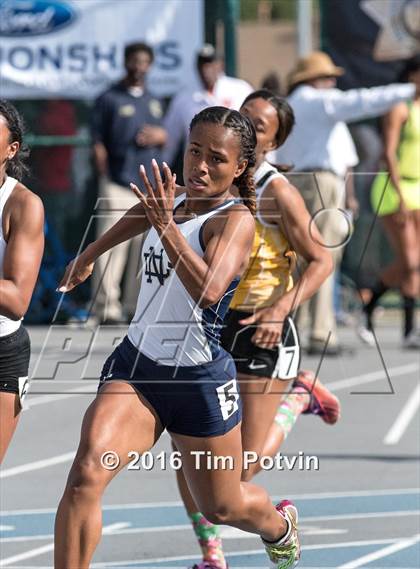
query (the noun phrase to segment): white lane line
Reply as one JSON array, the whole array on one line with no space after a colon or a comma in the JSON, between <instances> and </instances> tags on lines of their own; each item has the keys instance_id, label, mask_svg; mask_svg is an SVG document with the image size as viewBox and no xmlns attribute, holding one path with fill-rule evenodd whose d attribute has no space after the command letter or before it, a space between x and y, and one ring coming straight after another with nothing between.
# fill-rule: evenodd
<instances>
[{"instance_id":1,"label":"white lane line","mask_svg":"<svg viewBox=\"0 0 420 569\"><path fill-rule=\"evenodd\" d=\"M384 438L383 443L387 445L394 445L398 443L403 435L418 409L420 405L420 383L412 393L404 406L401 410L394 423Z\"/></svg>"},{"instance_id":2,"label":"white lane line","mask_svg":"<svg viewBox=\"0 0 420 569\"><path fill-rule=\"evenodd\" d=\"M343 514L319 516L301 517L299 521L306 522L322 521L343 520L351 520L373 518L380 518L413 516L420 516L420 510L402 510L403 511L369 512L365 513L349 514Z\"/></svg>"},{"instance_id":3,"label":"white lane line","mask_svg":"<svg viewBox=\"0 0 420 569\"><path fill-rule=\"evenodd\" d=\"M84 385L69 390L62 394L54 394L38 396L36 392L29 392L29 394L25 401L30 408L39 405L52 403L72 397L79 395L89 394L96 395L97 386L99 381L98 381L93 385ZM35 379L32 385L37 381Z\"/></svg>"},{"instance_id":4,"label":"white lane line","mask_svg":"<svg viewBox=\"0 0 420 569\"><path fill-rule=\"evenodd\" d=\"M20 542L25 541L23 542L36 541L50 540L53 538L53 534L39 534L41 535L27 536L19 536L7 538L8 537L1 537L0 540L0 544L7 543Z\"/></svg>"},{"instance_id":5,"label":"white lane line","mask_svg":"<svg viewBox=\"0 0 420 569\"><path fill-rule=\"evenodd\" d=\"M413 510L411 511L381 512L370 512L362 514L345 514L325 516L303 517L299 518L300 523L305 523L351 520L374 518L403 517L416 516L417 518L420 514L420 510ZM191 524L174 525L149 527L128 527L121 529L115 529L112 533L113 536L130 534L183 531L191 529ZM0 543L16 542L23 541L33 541L46 539L50 539L54 536L51 535L7 537L1 539Z\"/></svg>"},{"instance_id":6,"label":"white lane line","mask_svg":"<svg viewBox=\"0 0 420 569\"><path fill-rule=\"evenodd\" d=\"M290 500L309 500L324 499L339 498L373 496L403 495L410 494L420 494L420 488L415 488L392 489L374 490L362 490L356 491L334 492L326 492L288 495ZM273 496L272 500L280 500L284 499L284 496Z\"/></svg>"},{"instance_id":7,"label":"white lane line","mask_svg":"<svg viewBox=\"0 0 420 569\"><path fill-rule=\"evenodd\" d=\"M131 523L127 522L117 522L103 527L102 532L103 535L106 535L111 534L117 531L122 530L131 526Z\"/></svg>"},{"instance_id":8,"label":"white lane line","mask_svg":"<svg viewBox=\"0 0 420 569\"><path fill-rule=\"evenodd\" d=\"M324 384L330 390L334 392L343 390L349 387L385 379L388 377L383 369L378 371L372 372ZM420 368L419 364L416 363L406 364L406 365L387 368L388 376L392 379L399 376L413 373L418 371Z\"/></svg>"},{"instance_id":9,"label":"white lane line","mask_svg":"<svg viewBox=\"0 0 420 569\"><path fill-rule=\"evenodd\" d=\"M62 454L46 459L32 462L24 464L19 466L13 467L0 471L0 479L6 478L24 473L49 467L55 465L70 461L74 458L76 451L73 451Z\"/></svg>"},{"instance_id":10,"label":"white lane line","mask_svg":"<svg viewBox=\"0 0 420 569\"><path fill-rule=\"evenodd\" d=\"M420 541L420 534L415 535L410 538L400 540L393 544L372 553L363 556L350 562L340 565L338 569L356 569L360 567L364 567L366 564L388 556L401 550L411 547Z\"/></svg>"},{"instance_id":11,"label":"white lane line","mask_svg":"<svg viewBox=\"0 0 420 569\"><path fill-rule=\"evenodd\" d=\"M5 559L1 560L0 567L5 567L17 562L38 556L53 550L54 548L54 542L28 551L23 553L12 556ZM130 523L120 522L109 525L103 528L102 533L106 535L111 534L115 531L123 529L131 525Z\"/></svg>"},{"instance_id":12,"label":"white lane line","mask_svg":"<svg viewBox=\"0 0 420 569\"><path fill-rule=\"evenodd\" d=\"M145 561L136 561L132 560L113 562L100 562L91 564L91 569L98 569L108 567L119 567L125 565L132 565L139 564L139 566L145 566L154 563L177 561L187 561L196 559L198 555L184 555L186 556L181 556L161 558L156 558ZM332 549L346 547L353 547L377 545L393 544L397 540L393 539L386 539L363 541L355 541L335 543L317 544L306 546L302 546L303 551L323 549ZM263 549L253 549L253 550L229 552L229 556L234 557L248 555L254 555L263 553Z\"/></svg>"},{"instance_id":13,"label":"white lane line","mask_svg":"<svg viewBox=\"0 0 420 569\"><path fill-rule=\"evenodd\" d=\"M53 550L54 548L54 542L46 545L30 550L26 552L9 557L2 560L0 564L0 567L5 567L10 565L13 563L28 559L32 557L38 556Z\"/></svg>"},{"instance_id":14,"label":"white lane line","mask_svg":"<svg viewBox=\"0 0 420 569\"><path fill-rule=\"evenodd\" d=\"M401 489L367 490L342 492L314 493L292 495L288 495L289 499L296 500L311 500L322 499L371 496L378 496L420 494L420 488L405 488ZM161 501L159 502L147 502L123 504L104 505L102 509L106 510L159 508L183 506L182 501ZM37 508L39 509L5 510L0 511L0 516L15 515L26 515L55 513L56 508ZM285 496L272 496L273 501L283 499Z\"/></svg>"}]
</instances>

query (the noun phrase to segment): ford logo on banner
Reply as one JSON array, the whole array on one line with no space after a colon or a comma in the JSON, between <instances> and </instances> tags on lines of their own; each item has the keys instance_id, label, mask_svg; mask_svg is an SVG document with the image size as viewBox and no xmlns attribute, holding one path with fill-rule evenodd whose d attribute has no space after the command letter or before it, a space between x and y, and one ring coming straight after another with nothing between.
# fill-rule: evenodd
<instances>
[{"instance_id":1,"label":"ford logo on banner","mask_svg":"<svg viewBox=\"0 0 420 569\"><path fill-rule=\"evenodd\" d=\"M0 0L0 36L13 37L19 37L41 35L50 33L60 29L72 23L77 16L72 6L65 2L57 0Z\"/></svg>"}]
</instances>

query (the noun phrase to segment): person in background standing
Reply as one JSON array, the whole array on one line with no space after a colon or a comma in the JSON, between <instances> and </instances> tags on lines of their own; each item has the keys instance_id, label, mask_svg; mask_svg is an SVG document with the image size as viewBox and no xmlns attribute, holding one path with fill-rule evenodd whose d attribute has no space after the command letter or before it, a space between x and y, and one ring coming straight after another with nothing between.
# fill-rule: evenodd
<instances>
[{"instance_id":1,"label":"person in background standing","mask_svg":"<svg viewBox=\"0 0 420 569\"><path fill-rule=\"evenodd\" d=\"M247 82L240 79L226 76L223 71L223 62L222 58L211 44L205 44L197 54L196 65L199 81L198 85L194 87L190 86L174 97L170 104L164 120L165 128L168 134L167 142L164 149L164 160L172 166L181 146L184 146L189 134L189 125L194 115L208 106L219 105L236 110L240 108L243 101L254 89Z\"/></svg>"},{"instance_id":2,"label":"person in background standing","mask_svg":"<svg viewBox=\"0 0 420 569\"><path fill-rule=\"evenodd\" d=\"M139 164L150 165L153 157L161 161L161 149L166 140L166 133L162 125L163 111L161 101L149 93L145 85L148 72L154 60L153 48L144 43L135 43L126 46L124 54L125 77L106 91L96 100L93 111L92 131L94 159L99 176L99 188L100 208L95 212L98 216L98 234L102 234L128 209L135 204L136 199L129 188L130 182L140 183L138 172ZM141 238L139 236L132 244L122 243L111 253L104 255L98 262L94 277L94 290L97 294L94 307L95 316L102 322L113 323L124 321L126 317L122 309L120 283L128 259L125 292L125 310L128 315L133 314L135 310L139 281L137 277ZM149 176L151 175L150 166L147 166Z\"/></svg>"},{"instance_id":3,"label":"person in background standing","mask_svg":"<svg viewBox=\"0 0 420 569\"><path fill-rule=\"evenodd\" d=\"M401 81L416 83L417 93L415 100L409 103L400 103L392 108L384 119L384 154L387 170L378 174L374 181L371 194L372 206L375 212L379 216L394 253L394 261L381 272L378 281L373 288L371 299L364 307L364 324L359 330L359 334L363 341L372 346L376 344L373 332L373 314L380 298L389 288L399 288L403 297L404 320L403 339L403 348L418 349L420 345L420 336L415 327L415 303L420 294L419 286L420 254L420 73L420 55L408 61L401 75Z\"/></svg>"},{"instance_id":4,"label":"person in background standing","mask_svg":"<svg viewBox=\"0 0 420 569\"><path fill-rule=\"evenodd\" d=\"M340 262L343 245L348 237L348 226L340 210L343 205L343 182L349 165L347 153L342 151L344 129L348 130L345 123L383 114L395 104L413 98L416 86L409 84L396 84L366 89L353 89L345 92L336 88L336 78L344 73L343 69L335 65L328 55L322 52L314 52L299 60L296 67L289 76L289 102L295 113L296 125L287 141L269 160L275 163L294 165L295 173L289 175L291 182L300 190L308 209L314 217L316 224L322 235L324 245L332 251L336 265ZM310 328L309 353L316 354L337 355L342 351L338 343L333 302L334 275L330 275L309 303L311 321Z\"/></svg>"}]
</instances>

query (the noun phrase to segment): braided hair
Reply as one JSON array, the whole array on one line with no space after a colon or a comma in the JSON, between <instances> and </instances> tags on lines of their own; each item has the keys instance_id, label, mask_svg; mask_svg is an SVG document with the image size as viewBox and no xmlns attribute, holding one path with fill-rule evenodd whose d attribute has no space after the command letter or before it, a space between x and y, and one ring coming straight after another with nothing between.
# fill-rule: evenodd
<instances>
[{"instance_id":1,"label":"braided hair","mask_svg":"<svg viewBox=\"0 0 420 569\"><path fill-rule=\"evenodd\" d=\"M210 123L220 125L230 129L239 138L240 144L240 152L239 161L247 160L247 165L243 173L234 182L238 189L243 202L254 216L256 209L256 201L255 188L253 174L253 169L256 163L256 158L255 149L257 141L254 126L248 117L242 115L237 111L219 106L215 106L207 108L195 115L190 124L190 132L198 123Z\"/></svg>"},{"instance_id":2,"label":"braided hair","mask_svg":"<svg viewBox=\"0 0 420 569\"><path fill-rule=\"evenodd\" d=\"M9 138L9 144L15 142L19 142L19 149L13 158L8 161L6 168L6 174L19 180L21 180L23 176L29 173L29 170L24 161L29 155L29 149L23 142L24 126L23 121L16 108L6 100L0 99L0 115L6 122L7 127L10 133Z\"/></svg>"}]
</instances>

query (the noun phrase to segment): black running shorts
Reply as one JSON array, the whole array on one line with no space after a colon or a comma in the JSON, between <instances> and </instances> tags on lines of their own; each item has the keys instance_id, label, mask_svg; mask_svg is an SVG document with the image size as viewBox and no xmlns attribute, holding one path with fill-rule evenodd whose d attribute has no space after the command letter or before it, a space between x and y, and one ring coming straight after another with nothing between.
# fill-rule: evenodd
<instances>
[{"instance_id":1,"label":"black running shorts","mask_svg":"<svg viewBox=\"0 0 420 569\"><path fill-rule=\"evenodd\" d=\"M27 330L21 325L18 330L9 335L0 337L0 391L20 394L22 399L28 388L28 374L30 355L30 340Z\"/></svg>"},{"instance_id":2,"label":"black running shorts","mask_svg":"<svg viewBox=\"0 0 420 569\"><path fill-rule=\"evenodd\" d=\"M268 378L277 378L285 380L293 379L296 375L299 368L301 354L299 338L295 324L289 315L283 323L282 342L274 349L267 349L256 346L251 340L257 328L256 324L243 326L239 321L249 317L250 313L234 310L230 310L225 319L224 326L221 336L222 347L231 354L235 362L238 372L243 374Z\"/></svg>"}]
</instances>

